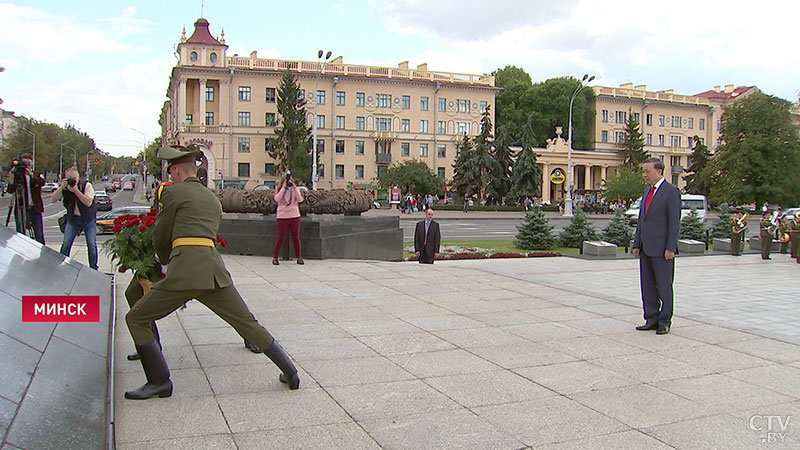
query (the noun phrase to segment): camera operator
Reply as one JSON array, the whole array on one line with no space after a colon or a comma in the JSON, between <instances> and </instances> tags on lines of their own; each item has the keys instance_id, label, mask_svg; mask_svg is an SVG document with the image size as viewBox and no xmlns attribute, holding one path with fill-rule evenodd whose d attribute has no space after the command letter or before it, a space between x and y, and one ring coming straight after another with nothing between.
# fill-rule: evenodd
<instances>
[{"instance_id":1,"label":"camera operator","mask_svg":"<svg viewBox=\"0 0 800 450\"><path fill-rule=\"evenodd\" d=\"M62 199L67 215L67 219L60 253L69 257L74 239L82 229L85 235L88 253L89 266L93 269L98 270L98 253L96 241L96 206L94 202L94 190L92 184L85 179L80 179L76 167L70 167L65 172L65 176L60 185L50 196L52 204Z\"/></svg>"},{"instance_id":2,"label":"camera operator","mask_svg":"<svg viewBox=\"0 0 800 450\"><path fill-rule=\"evenodd\" d=\"M304 261L301 256L300 240L299 236L300 220L299 203L303 201L303 196L293 179L290 172L287 171L286 177L281 179L278 186L278 190L274 196L277 203L276 218L276 224L277 234L273 249L273 265L279 265L278 256L282 244L285 237L287 228L291 230L292 241L298 264L303 265Z\"/></svg>"},{"instance_id":3,"label":"camera operator","mask_svg":"<svg viewBox=\"0 0 800 450\"><path fill-rule=\"evenodd\" d=\"M7 187L7 193L17 193L14 210L17 232L25 234L27 228L32 228L36 240L41 243L45 243L44 237L42 215L44 209L41 194L41 188L45 184L45 180L41 173L32 171L32 159L30 155L22 155L17 163L11 169L12 178Z\"/></svg>"}]
</instances>

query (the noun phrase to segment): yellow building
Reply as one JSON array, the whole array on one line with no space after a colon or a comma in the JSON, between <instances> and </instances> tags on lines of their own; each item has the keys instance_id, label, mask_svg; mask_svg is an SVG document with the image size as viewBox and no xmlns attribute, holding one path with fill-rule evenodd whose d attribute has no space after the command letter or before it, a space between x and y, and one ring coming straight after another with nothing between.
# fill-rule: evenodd
<instances>
[{"instance_id":1,"label":"yellow building","mask_svg":"<svg viewBox=\"0 0 800 450\"><path fill-rule=\"evenodd\" d=\"M246 188L273 183L279 174L274 173L275 162L267 153L269 141L280 118L277 113L277 93L282 73L291 69L306 99L307 123L311 126L316 102L318 134L318 189L334 189L357 185L367 188L374 186L378 174L394 163L410 159L424 160L435 173L448 180L452 178L458 136L478 134L481 115L494 101L496 89L493 76L432 71L424 64L411 69L405 61L395 68L345 64L340 56L326 63L258 58L255 50L247 57L226 55L224 31L218 39L211 35L208 21L201 18L195 24L194 33L187 39L184 32L177 47L179 61L172 71L165 105L160 120L164 142L185 144L202 143L204 155L203 167L200 173L219 184L222 179L241 179Z\"/></svg>"}]
</instances>

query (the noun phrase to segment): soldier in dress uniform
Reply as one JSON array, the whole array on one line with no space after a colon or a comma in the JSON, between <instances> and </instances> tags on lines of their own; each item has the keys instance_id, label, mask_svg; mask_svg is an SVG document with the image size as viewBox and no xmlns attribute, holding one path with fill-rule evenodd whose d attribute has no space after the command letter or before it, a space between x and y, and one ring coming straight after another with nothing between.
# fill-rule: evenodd
<instances>
[{"instance_id":1,"label":"soldier in dress uniform","mask_svg":"<svg viewBox=\"0 0 800 450\"><path fill-rule=\"evenodd\" d=\"M731 219L732 223L730 236L731 242L731 256L741 256L741 252L740 249L746 227L746 221L743 225L742 221L743 217L742 210L737 210L735 216Z\"/></svg>"},{"instance_id":2,"label":"soldier in dress uniform","mask_svg":"<svg viewBox=\"0 0 800 450\"><path fill-rule=\"evenodd\" d=\"M136 345L147 380L146 384L137 389L125 392L125 398L142 399L171 396L173 387L166 362L152 332L151 322L167 316L190 299L197 299L228 323L243 337L263 351L281 371L279 380L288 384L290 389L298 389L300 380L296 368L289 357L268 331L255 320L235 287L215 246L222 209L217 197L197 180L196 160L203 152L179 147L160 147L158 157L168 162L167 170L175 184L164 188L160 195L161 207L154 225L153 242L159 261L168 262L166 277L157 283L135 303L126 316L126 322Z\"/></svg>"},{"instance_id":3,"label":"soldier in dress uniform","mask_svg":"<svg viewBox=\"0 0 800 450\"><path fill-rule=\"evenodd\" d=\"M771 212L768 210L762 213L762 218L760 221L760 235L761 255L762 259L769 260L772 242L774 231L771 219Z\"/></svg>"},{"instance_id":4,"label":"soldier in dress uniform","mask_svg":"<svg viewBox=\"0 0 800 450\"><path fill-rule=\"evenodd\" d=\"M791 243L790 240L790 218L784 215L779 221L778 233L778 237L780 244L780 248L779 250L781 254L785 254L789 253Z\"/></svg>"},{"instance_id":5,"label":"soldier in dress uniform","mask_svg":"<svg viewBox=\"0 0 800 450\"><path fill-rule=\"evenodd\" d=\"M800 211L791 218L793 219L789 221L790 233L790 240L791 244L790 249L790 256L796 259L799 264L800 262Z\"/></svg>"}]
</instances>

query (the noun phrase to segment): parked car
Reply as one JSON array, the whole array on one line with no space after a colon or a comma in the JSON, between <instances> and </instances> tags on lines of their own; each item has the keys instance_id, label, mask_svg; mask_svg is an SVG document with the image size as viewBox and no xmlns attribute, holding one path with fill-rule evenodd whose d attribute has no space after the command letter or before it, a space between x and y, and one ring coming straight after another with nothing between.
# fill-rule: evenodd
<instances>
[{"instance_id":1,"label":"parked car","mask_svg":"<svg viewBox=\"0 0 800 450\"><path fill-rule=\"evenodd\" d=\"M114 219L125 214L142 214L146 213L150 210L150 206L143 206L139 205L137 206L125 206L108 212L98 216L96 220L98 234L109 233L113 232Z\"/></svg>"},{"instance_id":2,"label":"parked car","mask_svg":"<svg viewBox=\"0 0 800 450\"><path fill-rule=\"evenodd\" d=\"M684 194L681 197L681 219L690 214L692 210L695 210L701 219L702 222L706 222L708 211L708 204L706 196L702 195ZM641 205L642 199L640 196L625 213L626 219L631 226L636 226L638 221L639 211Z\"/></svg>"},{"instance_id":3,"label":"parked car","mask_svg":"<svg viewBox=\"0 0 800 450\"><path fill-rule=\"evenodd\" d=\"M786 216L791 217L797 215L800 211L800 207L792 207L794 208L789 208L784 211L783 210L783 215L781 219Z\"/></svg>"},{"instance_id":4,"label":"parked car","mask_svg":"<svg viewBox=\"0 0 800 450\"><path fill-rule=\"evenodd\" d=\"M55 191L58 187L58 183L52 182L47 182L42 186L41 191L44 192L51 192Z\"/></svg>"},{"instance_id":5,"label":"parked car","mask_svg":"<svg viewBox=\"0 0 800 450\"><path fill-rule=\"evenodd\" d=\"M95 192L94 198L96 207L98 211L110 211L113 206L113 202L110 196L109 196L103 191Z\"/></svg>"}]
</instances>

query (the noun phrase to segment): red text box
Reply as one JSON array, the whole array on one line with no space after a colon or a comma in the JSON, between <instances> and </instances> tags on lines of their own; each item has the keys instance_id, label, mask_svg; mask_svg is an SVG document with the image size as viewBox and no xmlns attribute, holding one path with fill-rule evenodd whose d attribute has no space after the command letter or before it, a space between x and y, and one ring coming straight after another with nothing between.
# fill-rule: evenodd
<instances>
[{"instance_id":1,"label":"red text box","mask_svg":"<svg viewBox=\"0 0 800 450\"><path fill-rule=\"evenodd\" d=\"M99 296L22 296L22 322L99 322Z\"/></svg>"}]
</instances>

